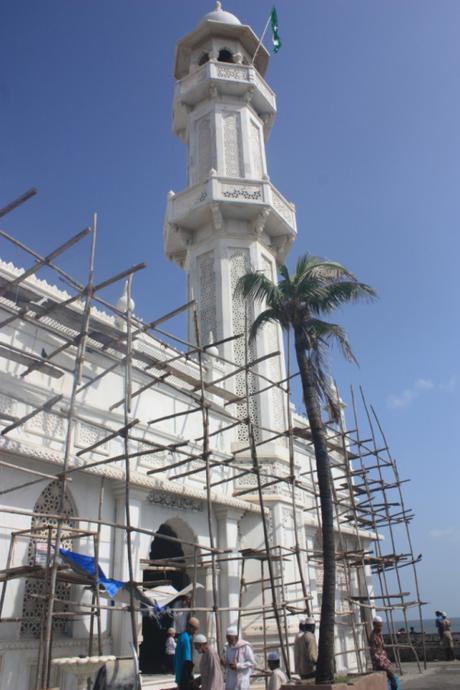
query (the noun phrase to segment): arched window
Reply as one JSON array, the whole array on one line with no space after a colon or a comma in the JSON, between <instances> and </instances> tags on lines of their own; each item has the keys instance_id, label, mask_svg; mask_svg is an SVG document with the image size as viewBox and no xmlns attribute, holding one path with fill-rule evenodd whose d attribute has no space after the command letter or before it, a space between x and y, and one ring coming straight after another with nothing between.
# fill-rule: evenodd
<instances>
[{"instance_id":1,"label":"arched window","mask_svg":"<svg viewBox=\"0 0 460 690\"><path fill-rule=\"evenodd\" d=\"M198 61L198 65L201 66L208 62L209 60L209 54L206 52L205 51L200 57Z\"/></svg>"},{"instance_id":2,"label":"arched window","mask_svg":"<svg viewBox=\"0 0 460 690\"><path fill-rule=\"evenodd\" d=\"M219 51L218 60L218 61L223 62L230 63L234 63L234 59L232 54L229 50L224 48Z\"/></svg>"},{"instance_id":3,"label":"arched window","mask_svg":"<svg viewBox=\"0 0 460 690\"><path fill-rule=\"evenodd\" d=\"M61 483L58 479L47 485L39 497L34 507L35 514L31 522L31 528L33 534L29 542L28 553L28 565L46 564L47 555L48 527L53 527L51 538L55 537L56 520L39 514L58 514L60 506ZM25 583L20 636L38 638L40 634L45 603L43 599L37 598L33 595L44 595L47 590L44 578L28 578ZM75 507L70 496L66 491L62 513L66 516L62 526L75 527L75 522L71 519L76 516ZM58 636L70 633L70 625L66 618L53 617L53 634ZM62 600L69 600L71 595L71 586L67 583L57 581L56 586L56 598ZM65 539L65 528L61 544L64 548L72 549L72 542L70 538ZM67 610L66 604L56 603L56 610Z\"/></svg>"}]
</instances>

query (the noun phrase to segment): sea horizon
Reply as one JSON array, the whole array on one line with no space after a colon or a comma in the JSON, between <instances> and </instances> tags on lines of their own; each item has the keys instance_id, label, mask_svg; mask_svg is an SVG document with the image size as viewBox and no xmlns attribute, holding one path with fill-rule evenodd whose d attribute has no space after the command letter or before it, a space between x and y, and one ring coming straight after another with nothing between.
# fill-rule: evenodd
<instances>
[{"instance_id":1,"label":"sea horizon","mask_svg":"<svg viewBox=\"0 0 460 690\"><path fill-rule=\"evenodd\" d=\"M424 632L430 634L436 633L437 631L434 617L430 618L422 618ZM452 632L460 633L460 616L448 616L451 623L451 628ZM408 618L408 629L412 626L414 627L416 633L421 632L420 627L420 618ZM395 628L397 629L402 627L406 627L404 620L398 620L394 619ZM384 631L388 632L385 625Z\"/></svg>"}]
</instances>

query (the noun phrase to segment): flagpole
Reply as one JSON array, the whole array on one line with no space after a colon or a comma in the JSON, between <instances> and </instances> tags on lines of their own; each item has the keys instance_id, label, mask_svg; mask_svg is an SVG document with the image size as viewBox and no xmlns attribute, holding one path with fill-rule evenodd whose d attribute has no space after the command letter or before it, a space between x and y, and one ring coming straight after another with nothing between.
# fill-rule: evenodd
<instances>
[{"instance_id":1,"label":"flagpole","mask_svg":"<svg viewBox=\"0 0 460 690\"><path fill-rule=\"evenodd\" d=\"M256 49L251 62L251 65L253 65L257 54L261 46L271 20L271 13L270 13L264 29Z\"/></svg>"}]
</instances>

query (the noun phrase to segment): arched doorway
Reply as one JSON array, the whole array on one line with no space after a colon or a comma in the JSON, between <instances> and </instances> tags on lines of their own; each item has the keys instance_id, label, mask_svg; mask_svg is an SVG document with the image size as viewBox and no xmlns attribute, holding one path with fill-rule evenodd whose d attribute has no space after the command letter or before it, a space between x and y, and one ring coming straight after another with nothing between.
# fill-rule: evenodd
<instances>
[{"instance_id":1,"label":"arched doorway","mask_svg":"<svg viewBox=\"0 0 460 690\"><path fill-rule=\"evenodd\" d=\"M165 664L165 655L166 629L173 621L164 620L160 626L155 620L145 617L143 621L143 640L140 646L140 667L143 674L158 674L164 672ZM157 535L151 545L149 556L150 560L176 558L178 564L185 563L184 551L180 543L167 540ZM170 571L160 571L144 570L143 582L151 582L168 579L172 585L179 591L188 585L190 580L184 570ZM161 535L178 538L177 532L167 523L163 523L156 532Z\"/></svg>"}]
</instances>

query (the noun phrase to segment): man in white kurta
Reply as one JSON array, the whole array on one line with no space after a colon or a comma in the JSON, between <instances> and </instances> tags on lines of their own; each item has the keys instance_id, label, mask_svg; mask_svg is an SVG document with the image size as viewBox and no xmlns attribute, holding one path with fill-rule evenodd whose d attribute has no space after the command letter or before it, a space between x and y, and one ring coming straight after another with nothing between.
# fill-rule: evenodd
<instances>
[{"instance_id":1,"label":"man in white kurta","mask_svg":"<svg viewBox=\"0 0 460 690\"><path fill-rule=\"evenodd\" d=\"M280 668L280 657L278 652L274 651L268 653L267 659L268 665L271 672L269 679L268 686L267 690L279 690L287 681L286 675L284 673Z\"/></svg>"},{"instance_id":2,"label":"man in white kurta","mask_svg":"<svg viewBox=\"0 0 460 690\"><path fill-rule=\"evenodd\" d=\"M225 671L225 690L249 690L250 686L250 678L252 670L255 666L255 657L251 645L246 641L239 638L236 626L230 626L227 630L227 643L224 650L223 660Z\"/></svg>"}]
</instances>

